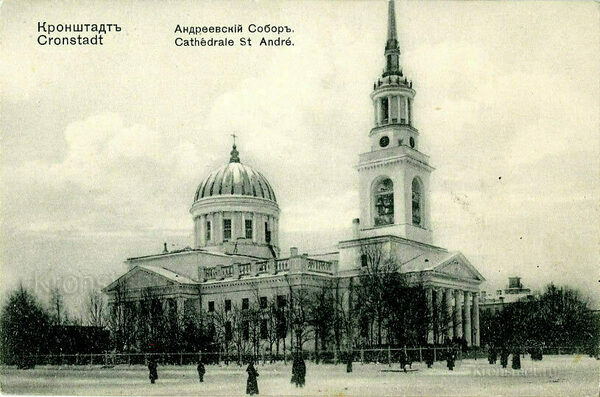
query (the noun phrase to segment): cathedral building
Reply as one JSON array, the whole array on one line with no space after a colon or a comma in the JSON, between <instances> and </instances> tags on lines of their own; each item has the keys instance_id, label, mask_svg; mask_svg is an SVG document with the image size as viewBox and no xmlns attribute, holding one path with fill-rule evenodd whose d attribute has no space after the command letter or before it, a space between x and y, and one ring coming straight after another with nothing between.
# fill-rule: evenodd
<instances>
[{"instance_id":1,"label":"cathedral building","mask_svg":"<svg viewBox=\"0 0 600 397\"><path fill-rule=\"evenodd\" d=\"M462 253L433 245L429 189L432 168L428 156L420 151L419 131L413 124L413 103L416 93L401 66L395 19L394 2L390 1L388 7L388 30L384 53L385 67L381 76L375 81L371 95L374 115L373 127L368 133L370 151L359 155L358 167L360 217L352 221L353 238L339 242L337 252L324 259L299 254L297 247L283 254L279 246L279 209L274 188L262 174L245 163L234 142L228 163L206 176L197 188L190 210L194 227L194 246L181 250L161 253L126 259L128 271L104 289L112 306L125 302L134 303L142 299L143 291L162 301L180 317L193 310L211 313L248 309L251 301L264 310L271 301L280 308L290 303L291 291L300 289L317 291L334 283L347 292L365 265L364 246L377 246L397 263L399 271L424 285L428 307L443 307L448 316L432 316L427 338L427 343L441 343L447 338L462 338L470 345L479 346L479 286L485 279ZM260 331L263 335L268 325L264 318Z\"/></svg>"}]
</instances>

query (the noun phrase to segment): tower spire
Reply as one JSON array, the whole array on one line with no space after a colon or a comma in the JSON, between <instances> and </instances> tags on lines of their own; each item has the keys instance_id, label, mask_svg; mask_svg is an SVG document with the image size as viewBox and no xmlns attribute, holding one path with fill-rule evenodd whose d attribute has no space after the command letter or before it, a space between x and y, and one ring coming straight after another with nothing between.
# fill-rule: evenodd
<instances>
[{"instance_id":1,"label":"tower spire","mask_svg":"<svg viewBox=\"0 0 600 397\"><path fill-rule=\"evenodd\" d=\"M388 3L388 33L386 46L386 50L393 49L398 49L398 42L397 37L396 26L394 0L390 0Z\"/></svg>"},{"instance_id":2,"label":"tower spire","mask_svg":"<svg viewBox=\"0 0 600 397\"><path fill-rule=\"evenodd\" d=\"M385 49L386 66L384 70L383 77L391 75L402 75L401 72L399 62L400 51L398 43L396 26L395 11L395 5L394 0L388 0L388 28L387 39Z\"/></svg>"}]
</instances>

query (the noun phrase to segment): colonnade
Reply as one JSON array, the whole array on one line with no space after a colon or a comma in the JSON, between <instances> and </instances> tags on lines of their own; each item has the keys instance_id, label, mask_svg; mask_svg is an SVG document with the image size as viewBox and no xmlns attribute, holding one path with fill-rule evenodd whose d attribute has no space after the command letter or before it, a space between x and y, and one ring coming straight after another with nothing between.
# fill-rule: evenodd
<instances>
[{"instance_id":1,"label":"colonnade","mask_svg":"<svg viewBox=\"0 0 600 397\"><path fill-rule=\"evenodd\" d=\"M468 346L480 346L479 311L479 293L449 288L435 287L428 287L426 290L427 302L431 319L428 328L428 343L432 343L442 344L448 339L452 340L455 337L460 338L464 338Z\"/></svg>"}]
</instances>

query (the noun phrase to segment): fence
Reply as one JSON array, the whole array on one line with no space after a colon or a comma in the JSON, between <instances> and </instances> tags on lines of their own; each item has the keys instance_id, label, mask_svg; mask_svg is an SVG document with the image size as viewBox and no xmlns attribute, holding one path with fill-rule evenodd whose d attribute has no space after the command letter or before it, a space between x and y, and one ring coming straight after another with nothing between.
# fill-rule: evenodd
<instances>
[{"instance_id":1,"label":"fence","mask_svg":"<svg viewBox=\"0 0 600 397\"><path fill-rule=\"evenodd\" d=\"M207 364L241 364L253 359L260 363L287 362L293 360L293 353L275 354L264 351L256 357L248 354L213 352L138 353L68 354L31 355L27 358L36 365L100 365L104 366L127 365L147 365L150 358L152 358L162 365L190 365L195 364L200 360ZM445 359L450 347L442 346L434 347L400 348L376 348L354 349L351 353L353 362L368 363L395 364L400 363L404 358L408 362L422 362L428 353L433 355L435 361L441 361ZM306 360L317 361L323 363L338 364L347 360L348 351L321 351L317 353L310 351L303 351L303 355ZM569 346L571 347L543 347L542 350L544 355L577 354L587 354L584 348ZM487 359L487 350L483 348L471 348L464 352L458 351L458 359ZM525 355L534 348L526 346L520 346L521 352Z\"/></svg>"}]
</instances>

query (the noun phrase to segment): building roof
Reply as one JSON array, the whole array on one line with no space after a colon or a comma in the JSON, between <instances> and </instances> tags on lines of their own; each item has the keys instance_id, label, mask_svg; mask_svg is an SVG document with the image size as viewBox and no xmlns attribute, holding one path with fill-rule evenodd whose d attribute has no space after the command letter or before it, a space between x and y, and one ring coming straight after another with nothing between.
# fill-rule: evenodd
<instances>
[{"instance_id":1,"label":"building roof","mask_svg":"<svg viewBox=\"0 0 600 397\"><path fill-rule=\"evenodd\" d=\"M197 282L187 277L174 272L163 267L144 265L137 265L137 267L141 268L148 271L152 272L165 278L171 281L176 282L180 284L197 284Z\"/></svg>"},{"instance_id":2,"label":"building roof","mask_svg":"<svg viewBox=\"0 0 600 397\"><path fill-rule=\"evenodd\" d=\"M432 270L441 264L446 262L453 257L458 254L455 252L449 252L429 250L428 251L424 251L416 256L412 259L402 264L401 269L404 272L414 272Z\"/></svg>"},{"instance_id":3,"label":"building roof","mask_svg":"<svg viewBox=\"0 0 600 397\"><path fill-rule=\"evenodd\" d=\"M251 167L240 162L235 144L231 153L230 162L209 174L199 186L194 197L194 202L204 198L216 196L233 195L251 196L270 200L276 202L275 194L270 184L262 174Z\"/></svg>"}]
</instances>

